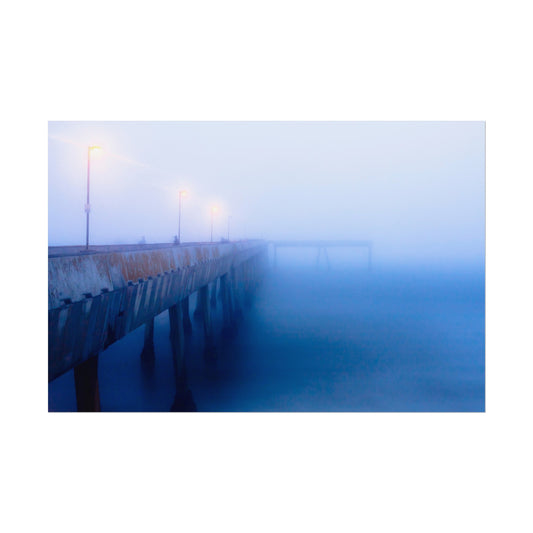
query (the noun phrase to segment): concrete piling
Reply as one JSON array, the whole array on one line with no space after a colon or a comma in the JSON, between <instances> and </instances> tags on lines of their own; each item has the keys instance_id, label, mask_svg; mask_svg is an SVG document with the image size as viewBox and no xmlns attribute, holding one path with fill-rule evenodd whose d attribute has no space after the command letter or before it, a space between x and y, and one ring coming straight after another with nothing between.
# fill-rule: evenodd
<instances>
[{"instance_id":1,"label":"concrete piling","mask_svg":"<svg viewBox=\"0 0 533 533\"><path fill-rule=\"evenodd\" d=\"M75 390L76 390L77 410L80 412L96 412L101 410L100 401L98 377L98 356L93 356L74 368Z\"/></svg>"},{"instance_id":2,"label":"concrete piling","mask_svg":"<svg viewBox=\"0 0 533 533\"><path fill-rule=\"evenodd\" d=\"M144 338L144 342L143 349L141 353L141 361L144 363L150 363L155 360L154 337L154 320L152 317L145 325Z\"/></svg>"},{"instance_id":3,"label":"concrete piling","mask_svg":"<svg viewBox=\"0 0 533 533\"><path fill-rule=\"evenodd\" d=\"M196 411L196 407L190 390L187 383L184 340L182 309L180 305L176 304L169 308L170 331L170 338L173 360L173 365L176 389L175 399L171 407L171 411Z\"/></svg>"},{"instance_id":4,"label":"concrete piling","mask_svg":"<svg viewBox=\"0 0 533 533\"><path fill-rule=\"evenodd\" d=\"M196 304L195 309L193 313L193 318L196 320L203 320L203 316L202 299L200 295L200 291L199 289L196 293Z\"/></svg>"},{"instance_id":5,"label":"concrete piling","mask_svg":"<svg viewBox=\"0 0 533 533\"><path fill-rule=\"evenodd\" d=\"M223 336L227 338L232 336L235 334L236 328L233 305L232 298L232 290L229 274L224 274L220 279L221 294L223 317L223 327L222 332Z\"/></svg>"},{"instance_id":6,"label":"concrete piling","mask_svg":"<svg viewBox=\"0 0 533 533\"><path fill-rule=\"evenodd\" d=\"M242 285L241 278L242 264L237 268L232 268L230 272L230 277L232 289L233 301L233 306L234 316L235 320L239 320L243 318L242 300L243 302L242 293Z\"/></svg>"},{"instance_id":7,"label":"concrete piling","mask_svg":"<svg viewBox=\"0 0 533 533\"><path fill-rule=\"evenodd\" d=\"M212 284L210 298L210 304L213 309L216 308L217 302L217 280L213 280L215 281ZM219 294L220 296L220 291Z\"/></svg>"},{"instance_id":8,"label":"concrete piling","mask_svg":"<svg viewBox=\"0 0 533 533\"><path fill-rule=\"evenodd\" d=\"M246 308L250 308L253 302L253 297L255 286L255 259L251 258L246 264L243 264L243 291L244 295L243 298L244 304Z\"/></svg>"},{"instance_id":9,"label":"concrete piling","mask_svg":"<svg viewBox=\"0 0 533 533\"><path fill-rule=\"evenodd\" d=\"M320 266L320 260L322 252L325 258L327 271L331 269L330 265L329 258L326 246L319 246L317 250L316 267L317 270Z\"/></svg>"},{"instance_id":10,"label":"concrete piling","mask_svg":"<svg viewBox=\"0 0 533 533\"><path fill-rule=\"evenodd\" d=\"M198 294L201 301L201 305L203 314L204 338L204 356L207 361L213 361L216 357L213 329L211 317L211 312L209 302L209 285L201 287Z\"/></svg>"},{"instance_id":11,"label":"concrete piling","mask_svg":"<svg viewBox=\"0 0 533 533\"><path fill-rule=\"evenodd\" d=\"M183 328L185 335L192 335L192 323L190 318L189 303L189 296L184 297L181 301L183 320Z\"/></svg>"}]
</instances>

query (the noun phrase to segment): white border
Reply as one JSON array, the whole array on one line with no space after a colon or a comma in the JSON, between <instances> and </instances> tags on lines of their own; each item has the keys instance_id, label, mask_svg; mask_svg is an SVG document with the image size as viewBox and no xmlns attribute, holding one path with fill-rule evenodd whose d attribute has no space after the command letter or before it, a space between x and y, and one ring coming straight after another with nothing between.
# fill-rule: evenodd
<instances>
[{"instance_id":1,"label":"white border","mask_svg":"<svg viewBox=\"0 0 533 533\"><path fill-rule=\"evenodd\" d=\"M6 243L4 261L6 336L3 373L5 511L1 519L9 531L51 529L55 531L208 531L226 529L233 531L432 531L529 530L532 524L528 488L531 474L530 397L531 356L530 323L531 163L531 86L528 50L533 48L526 2L511 2L503 6L477 2L373 2L287 2L218 2L93 2L89 6L57 1L9 5L3 17L2 47L5 54L2 138ZM46 266L46 193L47 120L487 120L487 414L209 415L55 415L46 413Z\"/></svg>"}]
</instances>

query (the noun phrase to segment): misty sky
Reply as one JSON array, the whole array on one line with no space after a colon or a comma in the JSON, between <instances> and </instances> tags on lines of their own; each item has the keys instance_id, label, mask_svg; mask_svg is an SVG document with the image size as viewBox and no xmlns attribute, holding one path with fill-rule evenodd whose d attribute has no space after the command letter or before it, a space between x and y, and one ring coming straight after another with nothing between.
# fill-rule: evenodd
<instances>
[{"instance_id":1,"label":"misty sky","mask_svg":"<svg viewBox=\"0 0 533 533\"><path fill-rule=\"evenodd\" d=\"M100 144L104 151L91 159L91 244L136 243L144 236L147 242L170 242L177 233L179 189L188 189L189 197L183 201L181 241L207 241L210 237L210 206L218 205L214 234L216 240L226 236L228 218L231 214L230 239L262 237L269 239L373 239L376 260L451 262L461 261L483 263L485 241L485 125L481 122L141 122L49 122L49 246L85 243L85 204L87 172L87 145Z\"/></svg>"}]
</instances>

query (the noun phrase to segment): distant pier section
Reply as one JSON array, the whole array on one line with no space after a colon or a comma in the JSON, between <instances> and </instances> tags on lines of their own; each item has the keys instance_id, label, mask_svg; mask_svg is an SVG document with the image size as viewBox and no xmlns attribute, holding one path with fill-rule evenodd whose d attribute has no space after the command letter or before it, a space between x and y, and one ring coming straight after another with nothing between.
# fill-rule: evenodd
<instances>
[{"instance_id":1,"label":"distant pier section","mask_svg":"<svg viewBox=\"0 0 533 533\"><path fill-rule=\"evenodd\" d=\"M366 248L367 252L367 262L368 270L371 270L372 262L372 249L373 243L369 240L277 240L269 242L273 246L274 254L274 266L277 266L277 248L317 248L316 264L318 268L322 254L324 256L328 269L330 268L329 256L327 252L328 248Z\"/></svg>"}]
</instances>

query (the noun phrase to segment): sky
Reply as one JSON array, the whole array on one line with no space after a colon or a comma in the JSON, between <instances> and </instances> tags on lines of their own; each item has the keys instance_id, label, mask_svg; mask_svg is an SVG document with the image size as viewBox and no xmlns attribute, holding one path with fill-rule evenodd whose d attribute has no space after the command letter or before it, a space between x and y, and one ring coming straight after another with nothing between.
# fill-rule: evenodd
<instances>
[{"instance_id":1,"label":"sky","mask_svg":"<svg viewBox=\"0 0 533 533\"><path fill-rule=\"evenodd\" d=\"M48 225L49 245L69 245L85 243L87 170L87 146L95 143L103 148L91 156L90 197L90 240L92 244L135 243L144 238L148 242L170 242L178 232L178 190L189 191L182 203L181 241L210 241L212 205L219 207L214 219L214 240L227 237L229 221L230 239L361 239L374 241L374 259L402 263L464 263L483 264L485 249L485 122L49 122Z\"/></svg>"}]
</instances>

